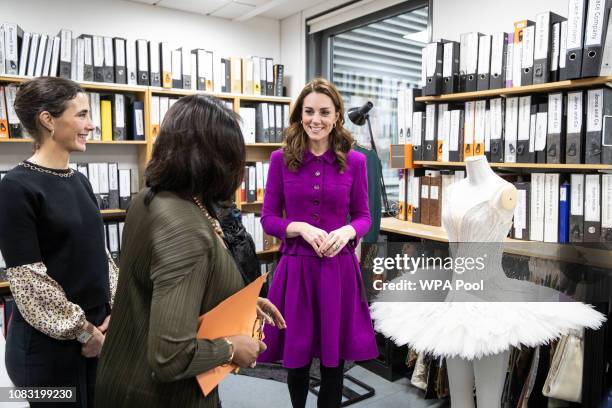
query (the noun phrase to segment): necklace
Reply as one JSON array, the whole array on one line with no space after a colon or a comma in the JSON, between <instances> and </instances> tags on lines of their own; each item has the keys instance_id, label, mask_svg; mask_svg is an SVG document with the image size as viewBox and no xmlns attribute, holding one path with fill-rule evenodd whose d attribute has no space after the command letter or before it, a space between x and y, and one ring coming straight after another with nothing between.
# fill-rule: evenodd
<instances>
[{"instance_id":1,"label":"necklace","mask_svg":"<svg viewBox=\"0 0 612 408\"><path fill-rule=\"evenodd\" d=\"M25 168L26 168L43 173L65 178L71 177L75 174L73 169L68 169L69 171L64 172L54 171L50 169L44 168L35 164L23 161L17 164Z\"/></svg>"},{"instance_id":2,"label":"necklace","mask_svg":"<svg viewBox=\"0 0 612 408\"><path fill-rule=\"evenodd\" d=\"M197 197L193 196L192 199L197 206L204 214L211 223L216 233L222 238L224 238L224 234L220 224L219 221L211 216L204 206Z\"/></svg>"}]
</instances>

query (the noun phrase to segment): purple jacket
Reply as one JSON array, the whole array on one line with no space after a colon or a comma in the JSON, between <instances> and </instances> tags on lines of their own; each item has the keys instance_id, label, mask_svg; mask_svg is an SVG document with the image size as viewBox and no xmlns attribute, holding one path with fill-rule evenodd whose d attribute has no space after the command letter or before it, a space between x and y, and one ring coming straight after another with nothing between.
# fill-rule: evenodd
<instances>
[{"instance_id":1,"label":"purple jacket","mask_svg":"<svg viewBox=\"0 0 612 408\"><path fill-rule=\"evenodd\" d=\"M305 222L329 232L346 225L348 220L357 233L356 239L350 242L340 253L346 253L353 250L359 239L369 231L371 219L368 203L368 192L365 155L350 149L347 155L347 166L344 173L339 174L332 149L317 157L307 150L304 154L304 159L301 166L296 172L290 171L284 163L282 150L276 150L271 155L262 213L261 223L265 232L282 240L281 253L286 254L316 256L315 250L301 237L285 238L287 226L294 221Z\"/></svg>"}]
</instances>

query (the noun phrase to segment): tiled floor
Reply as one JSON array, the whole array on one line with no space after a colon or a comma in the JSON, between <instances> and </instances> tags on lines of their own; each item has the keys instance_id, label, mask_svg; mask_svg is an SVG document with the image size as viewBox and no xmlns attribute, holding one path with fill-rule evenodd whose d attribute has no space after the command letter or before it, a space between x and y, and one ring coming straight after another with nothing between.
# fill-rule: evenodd
<instances>
[{"instance_id":1,"label":"tiled floor","mask_svg":"<svg viewBox=\"0 0 612 408\"><path fill-rule=\"evenodd\" d=\"M286 385L273 380L266 380L238 375L231 375L220 384L220 392L223 408L292 408ZM450 406L447 400L424 400L421 392L409 384L408 378L403 378L394 382L390 382L359 366L354 366L348 373L357 379L369 385L375 389L375 395L368 399L349 406L357 408L439 408L446 408ZM316 397L310 392L306 407L311 408L316 408Z\"/></svg>"}]
</instances>

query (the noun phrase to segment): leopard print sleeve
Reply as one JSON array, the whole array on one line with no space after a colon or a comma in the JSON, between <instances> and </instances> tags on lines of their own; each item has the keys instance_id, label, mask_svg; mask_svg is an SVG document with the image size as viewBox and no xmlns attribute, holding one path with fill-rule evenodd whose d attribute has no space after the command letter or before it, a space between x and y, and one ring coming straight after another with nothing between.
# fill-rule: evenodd
<instances>
[{"instance_id":1,"label":"leopard print sleeve","mask_svg":"<svg viewBox=\"0 0 612 408\"><path fill-rule=\"evenodd\" d=\"M7 276L13 296L20 313L29 324L46 335L59 340L68 340L75 339L86 320L85 314L81 307L69 301L62 287L48 275L46 267L42 262L28 264L15 267L7 268Z\"/></svg>"},{"instance_id":2,"label":"leopard print sleeve","mask_svg":"<svg viewBox=\"0 0 612 408\"><path fill-rule=\"evenodd\" d=\"M114 302L115 294L116 292L118 279L119 269L116 265L107 249L108 269L109 276L110 296L110 305L112 309Z\"/></svg>"}]
</instances>

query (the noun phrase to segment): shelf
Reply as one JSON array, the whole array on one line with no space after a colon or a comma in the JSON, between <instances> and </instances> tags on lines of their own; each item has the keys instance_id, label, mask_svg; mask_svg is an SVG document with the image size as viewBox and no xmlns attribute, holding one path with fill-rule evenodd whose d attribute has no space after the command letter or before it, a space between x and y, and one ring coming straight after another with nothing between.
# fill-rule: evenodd
<instances>
[{"instance_id":1,"label":"shelf","mask_svg":"<svg viewBox=\"0 0 612 408\"><path fill-rule=\"evenodd\" d=\"M148 142L140 140L136 141L135 140L119 141L110 141L88 140L87 145L101 144L106 145L146 145ZM10 139L0 139L0 143L33 143L33 140L29 138L12 138L14 139L8 138Z\"/></svg>"},{"instance_id":2,"label":"shelf","mask_svg":"<svg viewBox=\"0 0 612 408\"><path fill-rule=\"evenodd\" d=\"M504 252L511 254L552 260L557 261L577 263L607 268L612 268L612 251L608 250L583 246L579 246L579 244L567 244L549 243L534 241L528 241L506 238L506 242L504 248ZM381 220L381 232L388 232L418 238L426 239L441 242L448 242L447 234L443 227L438 227L405 221L388 217Z\"/></svg>"},{"instance_id":3,"label":"shelf","mask_svg":"<svg viewBox=\"0 0 612 408\"><path fill-rule=\"evenodd\" d=\"M570 170L612 170L612 165L604 164L561 164L539 163L489 163L490 167L495 168L510 168L533 169L547 169ZM414 161L414 164L428 167L465 167L465 162L452 162L430 161Z\"/></svg>"},{"instance_id":4,"label":"shelf","mask_svg":"<svg viewBox=\"0 0 612 408\"><path fill-rule=\"evenodd\" d=\"M100 210L100 212L103 217L106 216L110 217L113 216L125 216L126 214L126 210L116 209L106 209L104 210Z\"/></svg>"},{"instance_id":5,"label":"shelf","mask_svg":"<svg viewBox=\"0 0 612 408\"><path fill-rule=\"evenodd\" d=\"M10 288L10 285L8 281L0 281L0 288Z\"/></svg>"},{"instance_id":6,"label":"shelf","mask_svg":"<svg viewBox=\"0 0 612 408\"><path fill-rule=\"evenodd\" d=\"M211 96L223 99L238 99L250 101L275 102L286 103L291 103L291 98L287 97L283 97L260 95L251 95L231 93L218 93L199 90L170 88L150 87L151 92L156 95L184 96L198 94Z\"/></svg>"},{"instance_id":7,"label":"shelf","mask_svg":"<svg viewBox=\"0 0 612 408\"><path fill-rule=\"evenodd\" d=\"M257 252L257 255L270 254L279 252L280 246L275 246L271 248L272 249Z\"/></svg>"},{"instance_id":8,"label":"shelf","mask_svg":"<svg viewBox=\"0 0 612 408\"><path fill-rule=\"evenodd\" d=\"M281 143L250 143L244 145L248 148L250 147L257 148L279 148L283 146L283 144Z\"/></svg>"},{"instance_id":9,"label":"shelf","mask_svg":"<svg viewBox=\"0 0 612 408\"><path fill-rule=\"evenodd\" d=\"M261 205L264 203L261 201L255 201L253 202L241 202L240 205L241 207L246 206L257 205Z\"/></svg>"},{"instance_id":10,"label":"shelf","mask_svg":"<svg viewBox=\"0 0 612 408\"><path fill-rule=\"evenodd\" d=\"M416 97L414 101L423 102L434 102L461 101L492 97L537 93L560 91L612 83L612 76L599 77L586 78L531 85L509 88L494 89L474 92L468 92L431 96Z\"/></svg>"},{"instance_id":11,"label":"shelf","mask_svg":"<svg viewBox=\"0 0 612 408\"><path fill-rule=\"evenodd\" d=\"M80 81L75 81L84 89L91 90L121 92L140 93L145 93L149 87L145 86L132 85L109 83ZM22 83L35 78L31 77L12 75L2 75L0 78L0 82L5 82Z\"/></svg>"}]
</instances>

